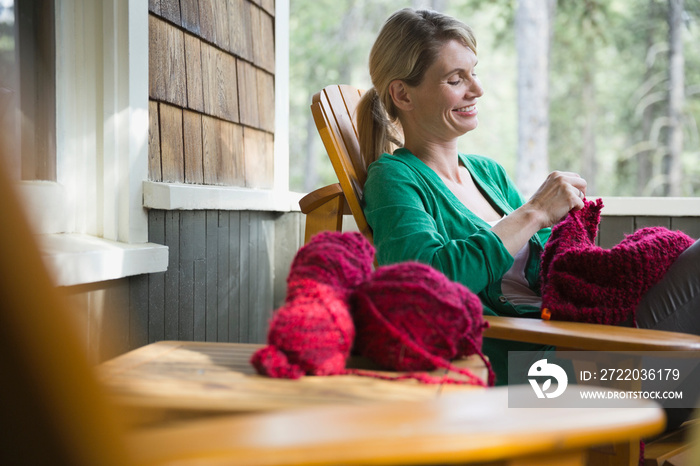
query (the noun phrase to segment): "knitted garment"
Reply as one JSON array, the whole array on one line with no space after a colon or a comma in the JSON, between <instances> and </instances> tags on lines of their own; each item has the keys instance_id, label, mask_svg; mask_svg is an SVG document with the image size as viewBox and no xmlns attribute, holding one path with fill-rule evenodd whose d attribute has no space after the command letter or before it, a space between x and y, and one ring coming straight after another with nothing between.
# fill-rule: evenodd
<instances>
[{"instance_id":1,"label":"knitted garment","mask_svg":"<svg viewBox=\"0 0 700 466\"><path fill-rule=\"evenodd\" d=\"M483 386L483 382L466 369L455 368L449 360L475 354L481 356L489 371L488 385L493 385L495 377L490 365L481 351L483 330L488 326L482 315L482 304L478 297L461 284L449 280L446 276L430 266L413 262L407 262L378 268L371 280L360 285L352 297L352 309L356 330L355 351L385 368L402 371L422 371L446 368L463 374L474 384ZM439 377L433 379L415 374L413 378L430 383L463 383L453 379Z\"/></svg>"},{"instance_id":2,"label":"knitted garment","mask_svg":"<svg viewBox=\"0 0 700 466\"><path fill-rule=\"evenodd\" d=\"M267 336L268 346L254 353L251 362L259 373L273 377L297 379L303 375L323 375L342 374L354 340L355 329L349 311L348 299L353 289L371 276L375 250L360 233L320 233L297 252L290 269L285 303L273 315Z\"/></svg>"},{"instance_id":3,"label":"knitted garment","mask_svg":"<svg viewBox=\"0 0 700 466\"><path fill-rule=\"evenodd\" d=\"M661 279L670 266L682 252L693 243L692 239L680 231L671 231L662 227L643 228L625 237L619 244L607 250L595 245L594 240L597 233L603 203L600 198L596 202L584 200L585 208L569 214L567 218L553 228L550 238L543 252L541 272L542 286L542 318L549 319L609 324L613 325L630 321L635 323L635 310L644 294Z\"/></svg>"}]
</instances>

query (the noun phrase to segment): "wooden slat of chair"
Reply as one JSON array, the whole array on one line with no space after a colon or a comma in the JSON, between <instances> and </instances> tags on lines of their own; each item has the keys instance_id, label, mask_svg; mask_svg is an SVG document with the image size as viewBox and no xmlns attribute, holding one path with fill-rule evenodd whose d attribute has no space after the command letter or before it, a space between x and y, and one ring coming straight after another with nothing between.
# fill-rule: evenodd
<instances>
[{"instance_id":1,"label":"wooden slat of chair","mask_svg":"<svg viewBox=\"0 0 700 466\"><path fill-rule=\"evenodd\" d=\"M355 110L362 94L359 90L350 86L341 85L328 87L313 96L311 108L315 123L335 171L349 207L359 230L366 237L372 242L372 233L362 211L361 203L362 189L366 176L366 169L360 153L359 142L356 126L356 119ZM313 230L307 233L307 239L319 230ZM312 212L312 219L316 215Z\"/></svg>"}]
</instances>

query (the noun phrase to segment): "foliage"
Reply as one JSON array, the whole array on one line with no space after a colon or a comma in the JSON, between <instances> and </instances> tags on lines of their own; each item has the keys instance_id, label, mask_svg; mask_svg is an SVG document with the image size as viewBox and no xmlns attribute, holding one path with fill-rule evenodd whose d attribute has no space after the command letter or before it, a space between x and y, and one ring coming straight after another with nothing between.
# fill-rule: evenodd
<instances>
[{"instance_id":1,"label":"foliage","mask_svg":"<svg viewBox=\"0 0 700 466\"><path fill-rule=\"evenodd\" d=\"M661 195L666 131L663 123L666 116L668 87L667 0L559 0L555 19L551 55L550 84L550 168L585 172L592 171L596 195ZM364 88L370 86L366 68L370 47L383 21L392 12L407 5L397 0L294 0L291 4L291 87L292 91L290 130L291 184L294 189L307 191L336 181L310 117L309 106L312 94L329 84L343 82ZM432 0L432 6L460 18L474 29L478 40L479 62L478 71L486 92L479 104L480 127L460 140L460 150L488 155L502 163L511 173L514 167L517 141L516 75L513 27L517 0ZM685 0L684 52L685 56L684 173L683 191L686 196L700 193L700 50L700 0ZM593 160L583 163L583 153L592 154Z\"/></svg>"}]
</instances>

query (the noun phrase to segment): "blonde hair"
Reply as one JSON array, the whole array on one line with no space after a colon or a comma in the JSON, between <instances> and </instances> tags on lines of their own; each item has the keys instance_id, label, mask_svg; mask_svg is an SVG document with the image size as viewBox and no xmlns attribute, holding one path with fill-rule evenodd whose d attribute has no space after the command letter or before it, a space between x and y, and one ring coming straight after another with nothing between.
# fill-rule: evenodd
<instances>
[{"instance_id":1,"label":"blonde hair","mask_svg":"<svg viewBox=\"0 0 700 466\"><path fill-rule=\"evenodd\" d=\"M403 138L397 110L393 103L389 90L390 83L399 79L411 86L418 86L422 81L426 71L434 62L441 47L448 41L457 40L476 53L476 40L472 31L467 25L450 16L433 11L405 8L392 14L384 24L370 52L369 69L373 87L366 91L358 105L358 128L361 150L366 167L385 153L390 153L397 147L401 147Z\"/></svg>"}]
</instances>

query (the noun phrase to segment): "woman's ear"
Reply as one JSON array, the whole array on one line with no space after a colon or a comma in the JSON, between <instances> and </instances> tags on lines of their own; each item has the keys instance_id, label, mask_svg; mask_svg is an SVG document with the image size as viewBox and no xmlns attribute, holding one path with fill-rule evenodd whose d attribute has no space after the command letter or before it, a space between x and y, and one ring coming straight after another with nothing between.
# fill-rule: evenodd
<instances>
[{"instance_id":1,"label":"woman's ear","mask_svg":"<svg viewBox=\"0 0 700 466\"><path fill-rule=\"evenodd\" d=\"M399 109L404 111L411 110L413 106L407 86L403 81L399 80L395 80L390 83L389 87L389 91L395 106Z\"/></svg>"}]
</instances>

